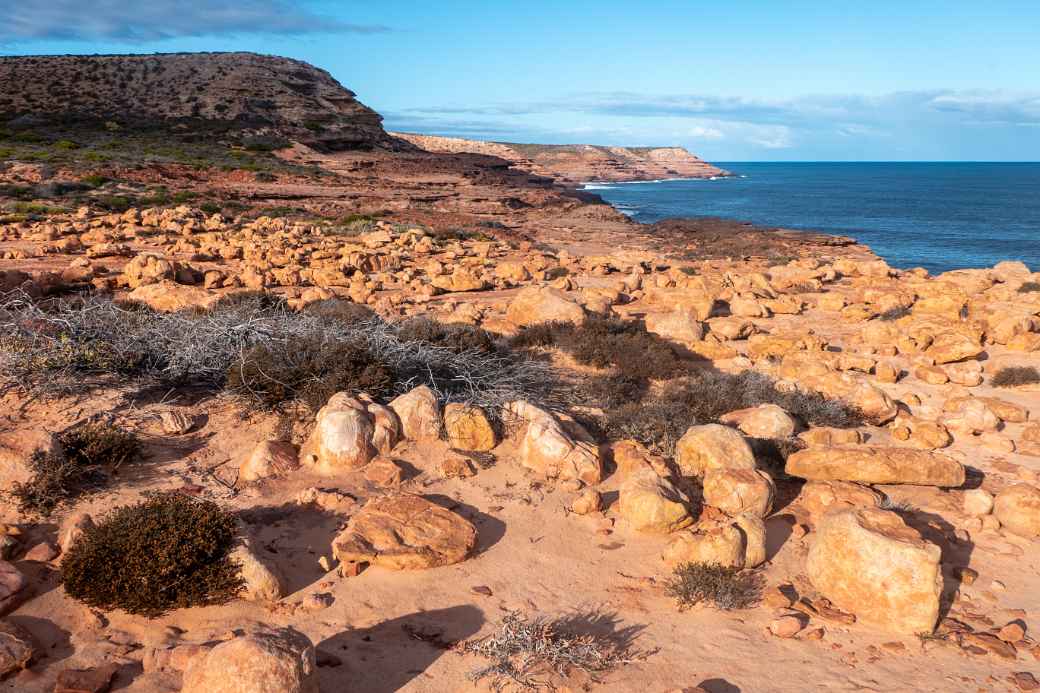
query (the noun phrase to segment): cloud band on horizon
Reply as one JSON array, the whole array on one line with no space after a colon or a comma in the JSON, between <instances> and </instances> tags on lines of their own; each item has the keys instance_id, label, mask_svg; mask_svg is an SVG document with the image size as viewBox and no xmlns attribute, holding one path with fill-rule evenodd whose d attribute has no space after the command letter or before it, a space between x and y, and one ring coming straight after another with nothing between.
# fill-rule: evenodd
<instances>
[{"instance_id":1,"label":"cloud band on horizon","mask_svg":"<svg viewBox=\"0 0 1040 693\"><path fill-rule=\"evenodd\" d=\"M188 3L171 0L154 0L128 8L123 0L96 0L88 4L76 0L51 0L47 2L13 2L0 4L0 43L11 44L43 40L62 41L103 40L121 43L140 43L183 37L195 37L225 34L261 34L294 35L325 33L375 34L390 31L386 26L354 24L294 6L284 0L237 0L233 4L217 0L194 0Z\"/></svg>"}]
</instances>

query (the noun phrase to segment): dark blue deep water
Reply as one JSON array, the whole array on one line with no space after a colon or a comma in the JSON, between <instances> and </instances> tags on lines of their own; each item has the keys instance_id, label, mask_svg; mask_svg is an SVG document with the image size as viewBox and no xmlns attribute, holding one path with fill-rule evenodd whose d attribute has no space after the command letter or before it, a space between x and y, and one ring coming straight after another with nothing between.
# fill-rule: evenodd
<instances>
[{"instance_id":1,"label":"dark blue deep water","mask_svg":"<svg viewBox=\"0 0 1040 693\"><path fill-rule=\"evenodd\" d=\"M1022 260L1034 271L1040 270L1040 163L744 163L718 163L739 177L714 180L686 180L616 184L589 184L588 188L639 222L653 222L670 217L715 216L786 228L814 230L855 237L897 268L924 267L935 273L957 268L987 267L1006 259Z\"/></svg>"}]
</instances>

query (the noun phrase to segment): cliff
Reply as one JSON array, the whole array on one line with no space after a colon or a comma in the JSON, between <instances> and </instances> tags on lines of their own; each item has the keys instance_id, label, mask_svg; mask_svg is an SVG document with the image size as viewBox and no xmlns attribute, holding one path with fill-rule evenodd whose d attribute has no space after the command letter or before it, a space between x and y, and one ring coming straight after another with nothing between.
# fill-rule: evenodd
<instances>
[{"instance_id":1,"label":"cliff","mask_svg":"<svg viewBox=\"0 0 1040 693\"><path fill-rule=\"evenodd\" d=\"M591 145L545 145L492 142L394 132L393 136L431 152L474 153L493 155L510 161L517 167L539 175L551 176L568 183L581 183L595 181L640 181L673 178L709 178L729 175L729 173L702 160L681 147L614 147Z\"/></svg>"},{"instance_id":2,"label":"cliff","mask_svg":"<svg viewBox=\"0 0 1040 693\"><path fill-rule=\"evenodd\" d=\"M81 127L102 126L127 130L162 129L203 137L216 133L245 137L263 137L297 141L323 151L380 148L393 148L402 144L389 137L381 125L382 117L356 99L355 94L338 83L329 73L298 60L247 53L184 53L178 54L83 56L32 56L0 58L0 125Z\"/></svg>"}]
</instances>

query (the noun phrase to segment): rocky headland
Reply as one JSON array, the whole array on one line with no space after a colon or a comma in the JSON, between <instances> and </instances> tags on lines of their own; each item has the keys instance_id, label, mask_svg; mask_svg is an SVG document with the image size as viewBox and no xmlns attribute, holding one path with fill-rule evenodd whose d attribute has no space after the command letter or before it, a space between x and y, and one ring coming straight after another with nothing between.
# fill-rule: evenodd
<instances>
[{"instance_id":1,"label":"rocky headland","mask_svg":"<svg viewBox=\"0 0 1040 693\"><path fill-rule=\"evenodd\" d=\"M153 107L140 124L119 108L152 73L136 69L110 84L102 123L91 106L69 119L44 118L65 95L34 91L31 99L0 81L0 346L0 685L19 691L252 692L514 690L780 691L829 690L1037 690L1040 602L1040 429L1032 413L1040 404L1040 276L1018 262L938 274L891 267L852 240L714 220L674 220L639 226L563 178L494 151L434 151L384 132L377 117L308 65L248 55L159 56L195 66L208 103L252 104L255 70L288 70L322 96L264 83L257 92L281 104L261 120L204 110L204 123ZM331 102L328 130L300 126L292 109L324 109ZM64 58L87 74L105 70L105 57ZM274 150L250 138L286 137Z\"/></svg>"},{"instance_id":2,"label":"rocky headland","mask_svg":"<svg viewBox=\"0 0 1040 693\"><path fill-rule=\"evenodd\" d=\"M427 151L446 153L474 153L492 155L509 161L516 167L539 175L552 177L567 183L646 181L676 178L713 178L731 175L724 170L705 162L682 147L623 147L582 144L561 145L526 144L486 141L399 132L392 132L393 136L411 143Z\"/></svg>"}]
</instances>

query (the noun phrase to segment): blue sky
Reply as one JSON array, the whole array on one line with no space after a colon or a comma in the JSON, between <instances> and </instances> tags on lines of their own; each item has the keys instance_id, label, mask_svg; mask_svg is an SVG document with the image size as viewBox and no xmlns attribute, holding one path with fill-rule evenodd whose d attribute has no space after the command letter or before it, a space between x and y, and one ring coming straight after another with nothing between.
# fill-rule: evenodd
<instances>
[{"instance_id":1,"label":"blue sky","mask_svg":"<svg viewBox=\"0 0 1040 693\"><path fill-rule=\"evenodd\" d=\"M712 160L1040 160L1040 2L935 0L853 2L846 0L571 2L539 0L480 2L290 2L286 0L151 0L130 6L123 0L51 0L47 2L0 0L0 54L157 52L191 50L245 50L286 55L323 67L385 117L387 128L506 141L632 145L682 145Z\"/></svg>"}]
</instances>

